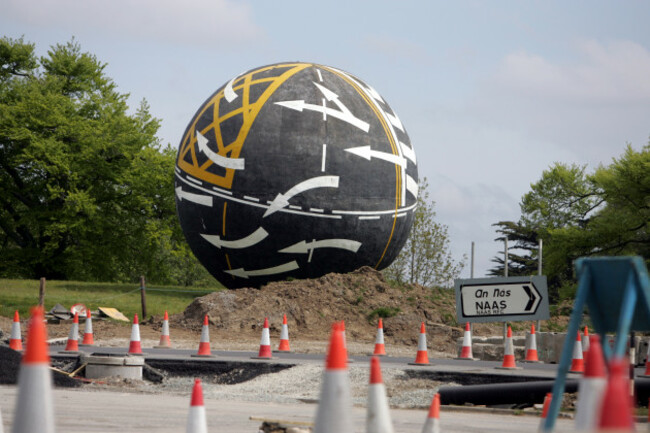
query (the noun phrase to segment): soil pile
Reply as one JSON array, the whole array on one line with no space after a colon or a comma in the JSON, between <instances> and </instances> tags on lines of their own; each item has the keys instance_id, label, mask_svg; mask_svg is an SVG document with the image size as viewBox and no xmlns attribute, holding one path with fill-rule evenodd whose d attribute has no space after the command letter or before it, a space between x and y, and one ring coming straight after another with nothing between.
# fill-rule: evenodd
<instances>
[{"instance_id":1,"label":"soil pile","mask_svg":"<svg viewBox=\"0 0 650 433\"><path fill-rule=\"evenodd\" d=\"M351 273L345 274L331 273L316 279L273 282L258 289L246 288L216 292L195 299L184 312L170 318L170 323L198 330L202 326L204 315L208 314L211 325L232 335L259 338L264 317L269 317L271 332L279 332L282 322L282 315L287 314L291 338L324 340L328 338L331 324L335 321L345 320L347 339L360 340L374 339L378 318L383 317L384 332L387 343L411 346L417 344L420 322L425 321L429 346L435 350L452 354L456 351L455 340L462 335L462 329L456 325L453 292L431 289L417 285L394 285L387 282L381 273L369 267L363 267Z\"/></svg>"}]
</instances>

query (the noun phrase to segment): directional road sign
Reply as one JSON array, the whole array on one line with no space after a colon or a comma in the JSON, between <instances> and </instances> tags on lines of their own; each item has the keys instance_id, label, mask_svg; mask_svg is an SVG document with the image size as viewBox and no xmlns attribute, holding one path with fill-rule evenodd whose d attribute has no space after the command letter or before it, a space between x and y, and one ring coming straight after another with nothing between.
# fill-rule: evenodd
<instances>
[{"instance_id":1,"label":"directional road sign","mask_svg":"<svg viewBox=\"0 0 650 433\"><path fill-rule=\"evenodd\" d=\"M455 279L457 318L460 323L469 322L485 322L543 320L550 319L546 276L533 276L531 277L515 277L468 279Z\"/></svg>"}]
</instances>

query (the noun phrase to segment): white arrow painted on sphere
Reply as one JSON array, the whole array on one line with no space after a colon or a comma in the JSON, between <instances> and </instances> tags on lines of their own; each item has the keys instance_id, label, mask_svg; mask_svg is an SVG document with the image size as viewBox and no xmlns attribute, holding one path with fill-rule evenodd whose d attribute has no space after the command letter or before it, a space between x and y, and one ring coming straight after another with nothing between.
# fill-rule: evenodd
<instances>
[{"instance_id":1,"label":"white arrow painted on sphere","mask_svg":"<svg viewBox=\"0 0 650 433\"><path fill-rule=\"evenodd\" d=\"M234 91L233 86L234 82L237 78L237 76L233 78L226 84L226 85L224 89L224 96L226 100L230 103L235 100L238 96L236 92Z\"/></svg>"},{"instance_id":2,"label":"white arrow painted on sphere","mask_svg":"<svg viewBox=\"0 0 650 433\"><path fill-rule=\"evenodd\" d=\"M357 241L346 239L325 239L321 240L309 242L304 240L278 251L281 253L294 253L301 254L308 253L312 250L318 248L335 248L348 250L356 253L362 244Z\"/></svg>"},{"instance_id":3,"label":"white arrow painted on sphere","mask_svg":"<svg viewBox=\"0 0 650 433\"><path fill-rule=\"evenodd\" d=\"M289 205L289 199L298 194L311 189L327 187L330 188L338 188L339 182L339 176L318 176L320 177L315 177L302 182L296 185L283 194L278 194L269 206L263 217L266 217Z\"/></svg>"},{"instance_id":4,"label":"white arrow painted on sphere","mask_svg":"<svg viewBox=\"0 0 650 433\"><path fill-rule=\"evenodd\" d=\"M270 275L278 274L292 271L299 268L297 261L292 261L287 263L274 267L256 270L245 270L244 268L240 268L231 270L225 270L224 272L232 275L238 277L247 279L250 277Z\"/></svg>"},{"instance_id":5,"label":"white arrow painted on sphere","mask_svg":"<svg viewBox=\"0 0 650 433\"><path fill-rule=\"evenodd\" d=\"M369 160L373 158L379 159L393 163L401 167L406 167L406 159L398 155L393 154L384 152L376 151L372 150L370 145L344 149L346 151Z\"/></svg>"},{"instance_id":6,"label":"white arrow painted on sphere","mask_svg":"<svg viewBox=\"0 0 650 433\"><path fill-rule=\"evenodd\" d=\"M245 165L245 160L241 158L229 158L218 154L212 150L208 146L208 139L200 133L201 132L196 131L197 142L199 151L204 153L208 158L216 164L220 166L228 169L243 170Z\"/></svg>"},{"instance_id":7,"label":"white arrow painted on sphere","mask_svg":"<svg viewBox=\"0 0 650 433\"><path fill-rule=\"evenodd\" d=\"M414 150L403 142L400 141L398 142L404 156L415 164L417 165L416 156Z\"/></svg>"},{"instance_id":8,"label":"white arrow painted on sphere","mask_svg":"<svg viewBox=\"0 0 650 433\"><path fill-rule=\"evenodd\" d=\"M200 234L207 241L218 248L223 247L233 249L243 249L255 245L260 242L268 236L268 232L261 227L259 227L256 231L249 235L238 240L223 240L217 235Z\"/></svg>"},{"instance_id":9,"label":"white arrow painted on sphere","mask_svg":"<svg viewBox=\"0 0 650 433\"><path fill-rule=\"evenodd\" d=\"M334 92L315 82L313 83L318 88L328 101L333 102L341 111L322 105L308 104L303 100L283 101L274 103L297 111L309 110L319 112L336 118L343 121L351 124L367 133L369 130L369 124L366 122L354 116L348 108L339 100L339 96Z\"/></svg>"},{"instance_id":10,"label":"white arrow painted on sphere","mask_svg":"<svg viewBox=\"0 0 650 433\"><path fill-rule=\"evenodd\" d=\"M419 187L416 181L411 176L407 175L406 176L406 190L410 193L417 199L418 195Z\"/></svg>"},{"instance_id":11,"label":"white arrow painted on sphere","mask_svg":"<svg viewBox=\"0 0 650 433\"><path fill-rule=\"evenodd\" d=\"M200 194L197 194L186 191L183 190L181 186L177 186L175 190L177 196L180 201L185 200L189 201L205 206L212 207L213 201L212 196L208 196Z\"/></svg>"}]
</instances>

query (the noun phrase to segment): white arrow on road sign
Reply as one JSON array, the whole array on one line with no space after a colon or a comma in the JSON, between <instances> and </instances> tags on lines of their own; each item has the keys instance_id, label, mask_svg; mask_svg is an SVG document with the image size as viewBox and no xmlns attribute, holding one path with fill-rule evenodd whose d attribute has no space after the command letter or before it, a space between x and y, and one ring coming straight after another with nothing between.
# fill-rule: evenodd
<instances>
[{"instance_id":1,"label":"white arrow on road sign","mask_svg":"<svg viewBox=\"0 0 650 433\"><path fill-rule=\"evenodd\" d=\"M460 289L463 317L492 316L534 315L543 297L532 282L504 282L504 283L468 285L462 285Z\"/></svg>"}]
</instances>

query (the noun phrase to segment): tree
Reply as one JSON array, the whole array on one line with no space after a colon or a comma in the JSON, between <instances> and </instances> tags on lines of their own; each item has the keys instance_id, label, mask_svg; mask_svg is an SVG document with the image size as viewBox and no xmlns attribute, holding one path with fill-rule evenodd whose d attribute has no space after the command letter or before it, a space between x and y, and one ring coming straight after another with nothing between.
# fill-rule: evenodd
<instances>
[{"instance_id":1,"label":"tree","mask_svg":"<svg viewBox=\"0 0 650 433\"><path fill-rule=\"evenodd\" d=\"M420 284L426 286L435 286L450 287L453 283L453 279L458 277L464 265L465 258L459 262L454 261L449 250L448 227L435 221L436 214L434 210L434 202L429 200L428 183L425 177L420 183L413 225L410 234L404 247L396 259L384 272L390 278L400 282L408 282L412 284Z\"/></svg>"},{"instance_id":2,"label":"tree","mask_svg":"<svg viewBox=\"0 0 650 433\"><path fill-rule=\"evenodd\" d=\"M523 257L524 262L535 257L533 240L543 239L545 247L544 260L544 272L548 278L551 297L557 301L562 287L567 288L565 296L573 296L573 262L577 257L603 255L640 255L648 261L650 257L650 236L648 232L650 221L650 145L645 145L641 151L635 151L628 145L622 157L616 159L608 166L601 166L591 174L586 174L584 166L556 164L544 172L540 180L531 185L531 191L523 196L521 204L522 215L517 223L508 221L497 223L500 232L510 240L527 240L517 245L530 253ZM503 271L503 260L496 257L497 266L491 271L493 275L501 275ZM522 269L529 272L531 268L526 264Z\"/></svg>"},{"instance_id":3,"label":"tree","mask_svg":"<svg viewBox=\"0 0 650 433\"><path fill-rule=\"evenodd\" d=\"M75 40L51 47L46 56L36 58L34 44L3 37L0 41L0 275L8 276L103 280L133 280L145 273L150 281L169 282L173 277L169 259L183 250L184 241L175 214L172 174L175 154L169 146L163 148L156 135L160 122L151 116L145 100L134 114L128 114L127 95L118 92L114 83L104 73L105 66L93 55L83 52Z\"/></svg>"}]
</instances>

